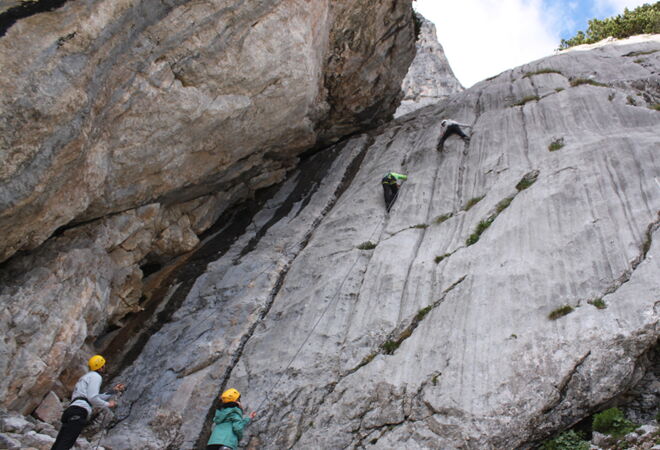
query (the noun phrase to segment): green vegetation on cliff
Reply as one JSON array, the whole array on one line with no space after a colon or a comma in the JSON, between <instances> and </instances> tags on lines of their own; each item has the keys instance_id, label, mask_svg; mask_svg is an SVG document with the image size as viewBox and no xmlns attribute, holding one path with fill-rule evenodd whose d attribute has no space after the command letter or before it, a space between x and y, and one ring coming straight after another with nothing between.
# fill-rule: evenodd
<instances>
[{"instance_id":1,"label":"green vegetation on cliff","mask_svg":"<svg viewBox=\"0 0 660 450\"><path fill-rule=\"evenodd\" d=\"M589 25L586 32L578 31L574 37L567 40L561 39L560 49L564 49L583 44L589 44L594 43L606 38L611 37L620 39L635 35L648 33L653 34L660 33L660 0L654 4L645 4L632 10L625 9L623 14L601 20L595 19L589 20Z\"/></svg>"}]
</instances>

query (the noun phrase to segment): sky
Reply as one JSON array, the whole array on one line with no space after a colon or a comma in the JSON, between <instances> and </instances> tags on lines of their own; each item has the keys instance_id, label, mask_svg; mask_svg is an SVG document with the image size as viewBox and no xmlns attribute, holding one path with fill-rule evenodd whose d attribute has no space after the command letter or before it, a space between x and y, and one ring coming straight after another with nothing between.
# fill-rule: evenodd
<instances>
[{"instance_id":1,"label":"sky","mask_svg":"<svg viewBox=\"0 0 660 450\"><path fill-rule=\"evenodd\" d=\"M467 0L450 1L445 0L417 0L412 3L416 10L436 25L438 40L443 47L455 75L466 89L477 82L501 72L546 56L552 55L562 39L572 38L578 30L586 31L589 18L601 19L621 14L625 7L632 9L645 3L654 3L654 0Z\"/></svg>"}]
</instances>

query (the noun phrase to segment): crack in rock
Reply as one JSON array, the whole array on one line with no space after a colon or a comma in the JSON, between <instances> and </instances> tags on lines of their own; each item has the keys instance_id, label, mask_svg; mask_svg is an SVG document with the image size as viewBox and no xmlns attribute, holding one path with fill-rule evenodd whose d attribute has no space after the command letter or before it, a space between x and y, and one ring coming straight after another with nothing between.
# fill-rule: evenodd
<instances>
[{"instance_id":1,"label":"crack in rock","mask_svg":"<svg viewBox=\"0 0 660 450\"><path fill-rule=\"evenodd\" d=\"M626 283L630 280L633 274L640 264L646 259L648 251L650 250L653 239L653 235L660 227L660 212L659 212L656 220L649 225L645 234L645 238L642 244L639 255L631 261L630 268L624 271L624 273L615 280L604 292L601 298L614 293ZM587 303L591 303L594 299L590 299Z\"/></svg>"},{"instance_id":2,"label":"crack in rock","mask_svg":"<svg viewBox=\"0 0 660 450\"><path fill-rule=\"evenodd\" d=\"M565 400L567 393L569 384L577 373L582 365L591 354L591 350L589 350L580 358L576 362L573 367L569 372L560 382L556 389L558 394L557 398L544 407L542 408L541 412L546 415L550 413L560 404Z\"/></svg>"},{"instance_id":3,"label":"crack in rock","mask_svg":"<svg viewBox=\"0 0 660 450\"><path fill-rule=\"evenodd\" d=\"M317 218L312 222L300 243L297 250L289 256L289 261L280 269L277 280L270 293L258 317L241 339L240 343L227 367L225 373L221 378L219 393L224 390L234 369L240 360L245 347L259 325L264 321L272 307L276 298L284 283L285 278L298 255L303 251L311 239L315 231L343 194L350 185L367 153L376 140L369 134L362 148L347 167L342 178L330 199ZM220 402L216 397L207 415L203 429L196 443L196 447L201 448L208 438L211 430L212 417Z\"/></svg>"},{"instance_id":4,"label":"crack in rock","mask_svg":"<svg viewBox=\"0 0 660 450\"><path fill-rule=\"evenodd\" d=\"M372 361L379 354L393 354L403 341L409 338L427 314L441 304L450 292L466 279L467 275L464 275L445 290L440 298L421 310L417 312L415 316L411 318L409 323L398 335L393 332L389 335L387 340L380 345L378 350L376 350L367 356L356 366L340 376L340 380L354 373Z\"/></svg>"}]
</instances>

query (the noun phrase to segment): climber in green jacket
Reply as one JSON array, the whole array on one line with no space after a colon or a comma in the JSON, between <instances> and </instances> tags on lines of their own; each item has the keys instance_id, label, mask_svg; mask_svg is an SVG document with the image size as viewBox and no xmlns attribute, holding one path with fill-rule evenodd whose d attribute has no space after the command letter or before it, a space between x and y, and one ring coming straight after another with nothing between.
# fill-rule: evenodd
<instances>
[{"instance_id":1,"label":"climber in green jacket","mask_svg":"<svg viewBox=\"0 0 660 450\"><path fill-rule=\"evenodd\" d=\"M386 207L387 212L389 213L391 207L396 199L398 193L399 187L398 180L407 180L407 175L400 174L395 172L388 172L382 179L382 183L384 191L384 196Z\"/></svg>"},{"instance_id":2,"label":"climber in green jacket","mask_svg":"<svg viewBox=\"0 0 660 450\"><path fill-rule=\"evenodd\" d=\"M207 444L207 450L234 450L238 448L238 443L242 439L244 427L256 416L256 412L249 413L249 417L243 417L243 410L239 401L240 397L240 393L235 389L227 389L220 397L222 403L215 413L214 422L214 427L210 438Z\"/></svg>"}]
</instances>

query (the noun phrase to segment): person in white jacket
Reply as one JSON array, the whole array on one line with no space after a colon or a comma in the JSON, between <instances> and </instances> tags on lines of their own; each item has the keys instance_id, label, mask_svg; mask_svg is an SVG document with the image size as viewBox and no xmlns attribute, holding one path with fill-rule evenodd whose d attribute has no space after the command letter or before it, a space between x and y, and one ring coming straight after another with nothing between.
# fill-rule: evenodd
<instances>
[{"instance_id":1,"label":"person in white jacket","mask_svg":"<svg viewBox=\"0 0 660 450\"><path fill-rule=\"evenodd\" d=\"M447 119L441 121L441 137L438 143L437 148L438 151L442 151L445 140L454 134L458 135L468 144L471 138L463 132L460 127L470 127L470 125L465 124L457 122L452 120Z\"/></svg>"},{"instance_id":2,"label":"person in white jacket","mask_svg":"<svg viewBox=\"0 0 660 450\"><path fill-rule=\"evenodd\" d=\"M93 407L106 408L116 408L116 402L110 399L111 393L100 394L100 389L102 381L101 373L105 373L105 359L100 355L96 355L89 359L88 364L90 371L79 379L74 388L70 405L64 411L61 419L62 425L51 450L68 450L75 445L76 440L87 423L91 415ZM115 393L124 390L124 384L118 384L112 388Z\"/></svg>"}]
</instances>

